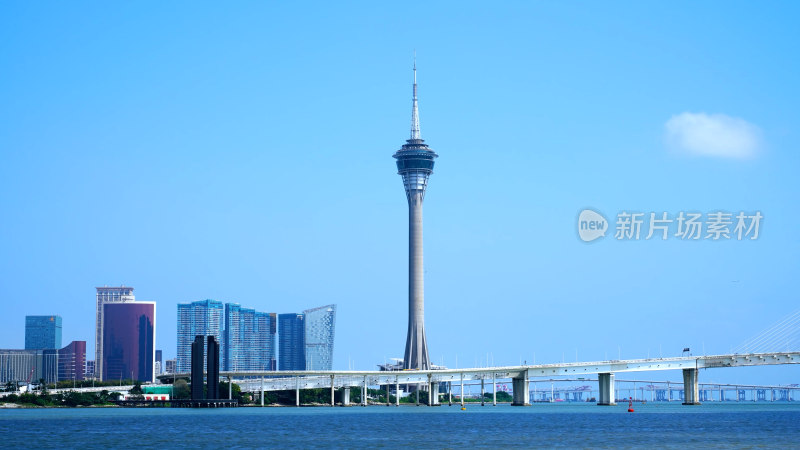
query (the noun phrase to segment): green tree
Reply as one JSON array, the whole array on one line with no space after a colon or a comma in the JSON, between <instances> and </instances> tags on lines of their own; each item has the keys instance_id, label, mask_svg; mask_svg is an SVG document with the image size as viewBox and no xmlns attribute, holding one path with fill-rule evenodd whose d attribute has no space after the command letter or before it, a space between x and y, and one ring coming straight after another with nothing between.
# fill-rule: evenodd
<instances>
[{"instance_id":1,"label":"green tree","mask_svg":"<svg viewBox=\"0 0 800 450\"><path fill-rule=\"evenodd\" d=\"M509 393L502 391L497 391L496 397L498 402L511 402L513 397ZM490 392L486 392L484 395L484 399L489 401L493 401L493 394Z\"/></svg>"},{"instance_id":2,"label":"green tree","mask_svg":"<svg viewBox=\"0 0 800 450\"><path fill-rule=\"evenodd\" d=\"M40 378L39 381L40 390L40 394L43 396L47 396L48 392L47 385L44 378Z\"/></svg>"},{"instance_id":3,"label":"green tree","mask_svg":"<svg viewBox=\"0 0 800 450\"><path fill-rule=\"evenodd\" d=\"M188 382L184 379L179 379L174 382L173 387L173 398L178 400L183 399L191 399L191 393L190 388Z\"/></svg>"},{"instance_id":4,"label":"green tree","mask_svg":"<svg viewBox=\"0 0 800 450\"><path fill-rule=\"evenodd\" d=\"M133 400L140 400L144 399L143 391L141 386L141 382L137 380L137 381L134 382L134 386L130 389L129 394L129 398Z\"/></svg>"},{"instance_id":5,"label":"green tree","mask_svg":"<svg viewBox=\"0 0 800 450\"><path fill-rule=\"evenodd\" d=\"M244 403L240 385L233 383L230 389L232 392L232 399L239 401L239 403ZM229 387L229 382L225 381L221 381L219 386L221 398L228 399ZM265 401L267 398L265 396Z\"/></svg>"}]
</instances>

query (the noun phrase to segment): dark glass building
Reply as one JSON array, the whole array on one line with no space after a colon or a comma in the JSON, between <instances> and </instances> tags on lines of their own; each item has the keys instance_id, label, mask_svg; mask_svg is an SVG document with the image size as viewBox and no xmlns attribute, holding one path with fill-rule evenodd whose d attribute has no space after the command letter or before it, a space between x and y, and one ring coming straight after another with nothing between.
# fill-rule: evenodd
<instances>
[{"instance_id":1,"label":"dark glass building","mask_svg":"<svg viewBox=\"0 0 800 450\"><path fill-rule=\"evenodd\" d=\"M25 327L25 349L57 349L61 348L62 342L62 318L57 315L49 315L47 316L26 316Z\"/></svg>"},{"instance_id":2,"label":"dark glass building","mask_svg":"<svg viewBox=\"0 0 800 450\"><path fill-rule=\"evenodd\" d=\"M84 379L86 359L86 341L72 341L69 345L57 351L58 357L58 381L73 380L79 381Z\"/></svg>"},{"instance_id":3,"label":"dark glass building","mask_svg":"<svg viewBox=\"0 0 800 450\"><path fill-rule=\"evenodd\" d=\"M156 350L155 353L155 366L156 374L158 375L162 373L163 373L164 369L162 358L162 350Z\"/></svg>"},{"instance_id":4,"label":"dark glass building","mask_svg":"<svg viewBox=\"0 0 800 450\"><path fill-rule=\"evenodd\" d=\"M290 314L278 314L278 339L279 345L278 366L278 370L306 370L305 353L305 318L303 314L290 313Z\"/></svg>"},{"instance_id":5,"label":"dark glass building","mask_svg":"<svg viewBox=\"0 0 800 450\"><path fill-rule=\"evenodd\" d=\"M113 380L130 379L142 381L153 381L154 375L154 366L155 308L155 302L128 302L124 303L107 303L103 305L103 366L102 370L103 380Z\"/></svg>"}]
</instances>

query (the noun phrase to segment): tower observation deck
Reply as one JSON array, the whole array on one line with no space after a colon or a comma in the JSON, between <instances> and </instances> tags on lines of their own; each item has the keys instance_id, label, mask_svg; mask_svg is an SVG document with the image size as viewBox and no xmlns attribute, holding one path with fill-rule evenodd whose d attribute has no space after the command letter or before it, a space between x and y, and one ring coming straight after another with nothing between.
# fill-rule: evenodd
<instances>
[{"instance_id":1,"label":"tower observation deck","mask_svg":"<svg viewBox=\"0 0 800 450\"><path fill-rule=\"evenodd\" d=\"M421 138L419 122L416 75L416 64L414 64L414 76L412 106L411 133L409 139L393 156L396 160L398 172L402 177L409 207L409 309L408 331L403 363L403 369L417 369L426 370L430 368L430 363L424 325L424 281L423 258L423 211L422 207L429 177L433 173L434 161L438 156Z\"/></svg>"}]
</instances>

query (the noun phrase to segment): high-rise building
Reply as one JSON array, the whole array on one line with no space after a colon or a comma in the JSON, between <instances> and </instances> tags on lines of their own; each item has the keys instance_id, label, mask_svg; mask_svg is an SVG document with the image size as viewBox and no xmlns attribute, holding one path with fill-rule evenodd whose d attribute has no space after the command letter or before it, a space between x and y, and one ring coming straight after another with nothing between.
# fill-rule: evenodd
<instances>
[{"instance_id":1,"label":"high-rise building","mask_svg":"<svg viewBox=\"0 0 800 450\"><path fill-rule=\"evenodd\" d=\"M71 380L79 381L85 379L86 349L86 341L72 341L69 345L57 351L58 361L58 381Z\"/></svg>"},{"instance_id":2,"label":"high-rise building","mask_svg":"<svg viewBox=\"0 0 800 450\"><path fill-rule=\"evenodd\" d=\"M430 365L424 325L424 281L423 258L423 202L429 177L433 173L434 159L439 156L424 143L420 133L417 92L416 64L414 64L414 73L411 128L410 138L393 156L396 160L397 169L403 180L409 208L409 315L407 337L404 358L404 369L429 369Z\"/></svg>"},{"instance_id":3,"label":"high-rise building","mask_svg":"<svg viewBox=\"0 0 800 450\"><path fill-rule=\"evenodd\" d=\"M48 315L44 316L26 316L25 323L25 349L60 349L62 340L62 318L57 315Z\"/></svg>"},{"instance_id":4,"label":"high-rise building","mask_svg":"<svg viewBox=\"0 0 800 450\"><path fill-rule=\"evenodd\" d=\"M254 327L253 344L257 350L252 360L255 370L277 370L277 345L276 341L277 333L277 315L274 313L256 312L254 319Z\"/></svg>"},{"instance_id":5,"label":"high-rise building","mask_svg":"<svg viewBox=\"0 0 800 450\"><path fill-rule=\"evenodd\" d=\"M304 343L305 345L305 362L306 370L332 370L334 342L335 323L336 305L332 304L307 310L303 312L305 319Z\"/></svg>"},{"instance_id":6,"label":"high-rise building","mask_svg":"<svg viewBox=\"0 0 800 450\"><path fill-rule=\"evenodd\" d=\"M104 348L103 350L104 322L103 318L104 310L103 305L110 303L124 303L136 301L133 292L134 288L125 286L115 287L96 287L96 328L95 351L95 376L99 379L104 379L103 374L104 364L103 360Z\"/></svg>"},{"instance_id":7,"label":"high-rise building","mask_svg":"<svg viewBox=\"0 0 800 450\"><path fill-rule=\"evenodd\" d=\"M223 355L223 366L225 371L259 370L275 370L276 366L276 314L259 312L249 308L243 308L237 303L225 303L225 327L222 341Z\"/></svg>"},{"instance_id":8,"label":"high-rise building","mask_svg":"<svg viewBox=\"0 0 800 450\"><path fill-rule=\"evenodd\" d=\"M93 360L86 360L85 363L85 368L84 375L85 379L94 378L96 372L95 369L95 361Z\"/></svg>"},{"instance_id":9,"label":"high-rise building","mask_svg":"<svg viewBox=\"0 0 800 450\"><path fill-rule=\"evenodd\" d=\"M177 360L175 359L169 359L165 361L165 363L164 372L168 374L172 374L176 373Z\"/></svg>"},{"instance_id":10,"label":"high-rise building","mask_svg":"<svg viewBox=\"0 0 800 450\"><path fill-rule=\"evenodd\" d=\"M221 342L224 310L223 304L219 301L209 299L185 304L178 304L177 331L177 373L189 373L191 369L191 346L197 335L214 336L217 342ZM206 348L202 354L206 355Z\"/></svg>"},{"instance_id":11,"label":"high-rise building","mask_svg":"<svg viewBox=\"0 0 800 450\"><path fill-rule=\"evenodd\" d=\"M245 349L243 344L244 336L249 335L252 331L252 320L246 322L243 318L254 314L254 310L243 308L238 304L232 303L227 303L223 306L225 311L224 318L224 325L222 339L222 362L223 370L243 370L239 368L245 365Z\"/></svg>"},{"instance_id":12,"label":"high-rise building","mask_svg":"<svg viewBox=\"0 0 800 450\"><path fill-rule=\"evenodd\" d=\"M58 359L57 350L51 349L0 349L0 383L15 382L20 382L24 383L28 382L37 383L40 379L44 379L48 383L52 383L58 380Z\"/></svg>"},{"instance_id":13,"label":"high-rise building","mask_svg":"<svg viewBox=\"0 0 800 450\"><path fill-rule=\"evenodd\" d=\"M278 364L279 370L306 370L305 359L305 319L303 314L289 313L289 314L278 314L278 343L279 347Z\"/></svg>"},{"instance_id":14,"label":"high-rise building","mask_svg":"<svg viewBox=\"0 0 800 450\"><path fill-rule=\"evenodd\" d=\"M154 302L118 302L103 304L103 350L102 361L103 367L101 371L103 380L118 380L129 379L141 381L153 381L154 375L156 311Z\"/></svg>"},{"instance_id":15,"label":"high-rise building","mask_svg":"<svg viewBox=\"0 0 800 450\"><path fill-rule=\"evenodd\" d=\"M155 373L158 375L162 373L163 371L162 350L156 350L155 353Z\"/></svg>"}]
</instances>

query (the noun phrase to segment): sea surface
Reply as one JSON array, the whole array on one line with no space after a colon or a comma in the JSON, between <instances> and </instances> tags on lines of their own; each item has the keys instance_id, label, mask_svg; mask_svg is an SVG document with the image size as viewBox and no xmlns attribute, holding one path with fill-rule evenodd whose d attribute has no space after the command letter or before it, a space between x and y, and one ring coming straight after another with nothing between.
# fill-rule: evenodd
<instances>
[{"instance_id":1,"label":"sea surface","mask_svg":"<svg viewBox=\"0 0 800 450\"><path fill-rule=\"evenodd\" d=\"M635 447L800 448L800 403L708 403L697 406L684 406L677 403L634 404L635 413L627 413L627 404L603 407L592 404L537 404L527 407L468 405L465 412L458 405L433 407L420 406L318 407L247 407L224 409L109 408L0 409L0 448L314 448L333 447L356 448L413 448L584 447Z\"/></svg>"}]
</instances>

